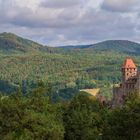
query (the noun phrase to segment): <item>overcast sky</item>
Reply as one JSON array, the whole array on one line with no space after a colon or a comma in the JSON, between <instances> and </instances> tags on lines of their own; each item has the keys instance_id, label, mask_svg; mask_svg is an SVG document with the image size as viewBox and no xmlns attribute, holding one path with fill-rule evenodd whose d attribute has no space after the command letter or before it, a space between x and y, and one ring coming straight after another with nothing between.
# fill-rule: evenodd
<instances>
[{"instance_id":1,"label":"overcast sky","mask_svg":"<svg viewBox=\"0 0 140 140\"><path fill-rule=\"evenodd\" d=\"M105 40L112 39L125 39L140 42L140 0L0 0L0 32L11 32L16 34L33 40L47 45L56 46L60 45L81 44L89 44Z\"/></svg>"}]
</instances>

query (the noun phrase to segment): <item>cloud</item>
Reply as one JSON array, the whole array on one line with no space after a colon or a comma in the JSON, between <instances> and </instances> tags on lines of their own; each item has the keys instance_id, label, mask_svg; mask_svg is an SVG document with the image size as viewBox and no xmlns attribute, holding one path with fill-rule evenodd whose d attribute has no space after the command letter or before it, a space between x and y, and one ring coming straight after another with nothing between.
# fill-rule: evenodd
<instances>
[{"instance_id":1,"label":"cloud","mask_svg":"<svg viewBox=\"0 0 140 140\"><path fill-rule=\"evenodd\" d=\"M68 0L29 0L31 1L25 0L24 1L18 0L0 0L0 32L6 31L16 33L20 35L40 42L45 44L52 45L81 44L88 44L108 39L123 39L134 40L139 41L137 36L140 34L138 17L138 13L139 1L135 0L93 0L74 0L76 1Z\"/></svg>"},{"instance_id":2,"label":"cloud","mask_svg":"<svg viewBox=\"0 0 140 140\"><path fill-rule=\"evenodd\" d=\"M132 12L134 10L138 10L140 7L140 1L138 0L104 0L104 2L102 4L102 8L109 11L116 12Z\"/></svg>"},{"instance_id":3,"label":"cloud","mask_svg":"<svg viewBox=\"0 0 140 140\"><path fill-rule=\"evenodd\" d=\"M64 8L73 7L79 5L77 6L82 5L83 0L45 0L41 2L41 6L48 8Z\"/></svg>"},{"instance_id":4,"label":"cloud","mask_svg":"<svg viewBox=\"0 0 140 140\"><path fill-rule=\"evenodd\" d=\"M55 28L59 27L61 28L67 26L74 25L77 18L81 15L83 8L79 7L75 7L75 5L76 4L82 5L81 4L79 0L73 2L69 0L68 0L63 3L63 0L57 0L56 4L55 1L56 0L50 0L46 1L47 5L51 3L50 7L42 7L42 3L38 4L38 7L36 6L34 2L33 1L34 9L31 5L31 1L27 6L25 3L20 4L18 0L15 0L10 1L7 0L0 5L0 12L1 22L6 22L19 26L23 26L35 28L40 28L44 27L49 28ZM64 8L60 7L63 5L63 6L68 5ZM55 8L56 6L56 5L60 8ZM15 2L14 1L18 3L14 4L13 3ZM70 6L74 6L72 9ZM69 4L69 7L68 9L67 7ZM54 6L53 8L51 7ZM7 9L8 6L8 11Z\"/></svg>"}]
</instances>

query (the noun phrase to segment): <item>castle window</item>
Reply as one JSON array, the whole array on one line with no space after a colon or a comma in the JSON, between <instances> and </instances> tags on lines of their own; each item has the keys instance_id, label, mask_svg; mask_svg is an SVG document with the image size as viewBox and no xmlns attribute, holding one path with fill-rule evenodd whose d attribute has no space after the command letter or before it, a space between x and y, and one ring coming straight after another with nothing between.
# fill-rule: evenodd
<instances>
[{"instance_id":1,"label":"castle window","mask_svg":"<svg viewBox=\"0 0 140 140\"><path fill-rule=\"evenodd\" d=\"M136 79L133 79L133 82L136 82Z\"/></svg>"}]
</instances>

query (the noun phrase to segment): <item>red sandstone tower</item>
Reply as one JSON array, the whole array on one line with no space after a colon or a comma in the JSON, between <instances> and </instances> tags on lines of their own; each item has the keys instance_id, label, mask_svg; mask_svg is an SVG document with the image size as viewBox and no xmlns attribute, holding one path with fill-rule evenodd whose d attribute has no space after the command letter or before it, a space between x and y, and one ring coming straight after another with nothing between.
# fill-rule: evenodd
<instances>
[{"instance_id":1,"label":"red sandstone tower","mask_svg":"<svg viewBox=\"0 0 140 140\"><path fill-rule=\"evenodd\" d=\"M122 67L122 81L120 85L121 86L113 87L113 105L122 105L124 101L124 98L130 94L135 91L139 94L140 94L140 73L139 75L138 70L135 64L132 59L128 58L127 59L126 58Z\"/></svg>"},{"instance_id":2,"label":"red sandstone tower","mask_svg":"<svg viewBox=\"0 0 140 140\"><path fill-rule=\"evenodd\" d=\"M122 76L123 80L122 78L123 81L121 82L125 82L132 78L132 77L137 75L137 68L132 59L127 58L124 63L122 67Z\"/></svg>"},{"instance_id":3,"label":"red sandstone tower","mask_svg":"<svg viewBox=\"0 0 140 140\"><path fill-rule=\"evenodd\" d=\"M128 58L127 58L124 63L122 67L122 88L124 89L124 93L126 93L126 94L130 92L135 88L137 78L136 78L138 74L137 72L137 68L135 64L132 59Z\"/></svg>"}]
</instances>

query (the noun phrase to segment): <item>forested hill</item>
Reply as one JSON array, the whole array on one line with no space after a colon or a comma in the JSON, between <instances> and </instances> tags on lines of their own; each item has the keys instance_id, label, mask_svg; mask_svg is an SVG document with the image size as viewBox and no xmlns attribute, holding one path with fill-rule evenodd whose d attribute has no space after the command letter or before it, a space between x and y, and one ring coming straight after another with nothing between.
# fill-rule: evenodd
<instances>
[{"instance_id":1,"label":"forested hill","mask_svg":"<svg viewBox=\"0 0 140 140\"><path fill-rule=\"evenodd\" d=\"M23 92L28 92L36 86L38 80L42 80L46 85L51 85L54 95L63 97L68 99L76 93L79 89L92 88L100 88L102 93L107 96L110 96L112 92L111 88L113 83L118 83L121 79L121 73L120 68L123 62L126 57L132 57L139 68L140 66L140 56L137 54L140 54L140 44L133 42L122 40L114 40L106 41L92 45L71 46L59 47L55 48L42 45L30 40L23 38L11 33L2 33L0 36L0 88L0 92L10 93L21 86Z\"/></svg>"},{"instance_id":2,"label":"forested hill","mask_svg":"<svg viewBox=\"0 0 140 140\"><path fill-rule=\"evenodd\" d=\"M0 53L27 53L42 52L46 52L53 53L51 52L60 53L71 51L86 51L84 52L89 51L99 52L110 51L121 52L131 54L140 54L140 44L131 41L125 40L109 40L101 42L94 44L86 45L64 46L56 48L52 47L45 46L33 41L23 38L12 33L7 33L5 32L0 34Z\"/></svg>"},{"instance_id":3,"label":"forested hill","mask_svg":"<svg viewBox=\"0 0 140 140\"><path fill-rule=\"evenodd\" d=\"M36 42L20 37L12 33L8 33L4 32L5 33L1 33L0 36L0 53L3 54L20 53L32 53L42 51L49 52L53 51L53 48L46 46L44 46Z\"/></svg>"},{"instance_id":4,"label":"forested hill","mask_svg":"<svg viewBox=\"0 0 140 140\"><path fill-rule=\"evenodd\" d=\"M66 46L60 47L66 50L79 50L79 49L83 51L92 51L101 52L108 51L121 52L131 54L140 54L140 45L139 43L131 42L133 41L123 40L106 40L108 41L104 41L99 43L88 45L82 45L70 46Z\"/></svg>"}]
</instances>

